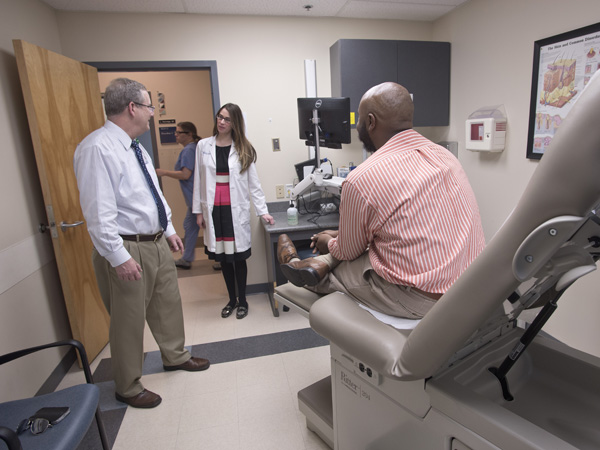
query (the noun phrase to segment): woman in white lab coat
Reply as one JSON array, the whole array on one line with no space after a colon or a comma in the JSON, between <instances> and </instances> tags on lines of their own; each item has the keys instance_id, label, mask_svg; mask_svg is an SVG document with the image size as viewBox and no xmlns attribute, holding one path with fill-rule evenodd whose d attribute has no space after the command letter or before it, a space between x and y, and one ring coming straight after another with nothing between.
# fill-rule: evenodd
<instances>
[{"instance_id":1,"label":"woman in white lab coat","mask_svg":"<svg viewBox=\"0 0 600 450\"><path fill-rule=\"evenodd\" d=\"M194 176L193 212L197 214L197 223L204 231L205 251L209 258L221 263L222 273L225 280L230 300L220 313L223 318L229 317L237 307L236 317L242 320L248 313L248 304L246 298L247 267L246 260L251 254L250 199L252 199L256 213L267 223L273 224L274 220L268 212L265 199L255 167L256 151L246 138L244 119L240 109L237 105L229 103L221 107L216 116L212 137L201 140L198 144L196 154L196 168ZM239 294L236 298L236 285Z\"/></svg>"}]
</instances>

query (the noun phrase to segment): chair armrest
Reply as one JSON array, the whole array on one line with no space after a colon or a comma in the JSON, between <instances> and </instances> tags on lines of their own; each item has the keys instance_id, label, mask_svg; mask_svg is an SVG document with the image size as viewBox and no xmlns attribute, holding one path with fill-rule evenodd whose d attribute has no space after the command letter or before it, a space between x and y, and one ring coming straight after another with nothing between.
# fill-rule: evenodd
<instances>
[{"instance_id":1,"label":"chair armrest","mask_svg":"<svg viewBox=\"0 0 600 450\"><path fill-rule=\"evenodd\" d=\"M84 347L81 342L71 339L28 348L13 352L0 356L0 365L4 364L35 352L49 348L63 346L70 346L75 347L79 354L87 383L94 384L86 352Z\"/></svg>"},{"instance_id":2,"label":"chair armrest","mask_svg":"<svg viewBox=\"0 0 600 450\"><path fill-rule=\"evenodd\" d=\"M16 432L6 427L0 426L0 440L2 440L6 443L9 450L22 450L22 446Z\"/></svg>"}]
</instances>

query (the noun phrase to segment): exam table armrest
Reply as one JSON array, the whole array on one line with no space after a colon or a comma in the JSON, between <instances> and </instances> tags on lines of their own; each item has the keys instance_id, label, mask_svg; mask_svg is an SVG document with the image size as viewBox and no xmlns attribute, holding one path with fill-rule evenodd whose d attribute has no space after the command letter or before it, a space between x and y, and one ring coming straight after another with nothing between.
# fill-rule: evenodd
<instances>
[{"instance_id":1,"label":"exam table armrest","mask_svg":"<svg viewBox=\"0 0 600 450\"><path fill-rule=\"evenodd\" d=\"M380 321L346 295L338 292L324 296L311 306L309 318L311 327L319 334L384 376L389 377L407 379L399 368L401 353L407 338L411 330L398 330Z\"/></svg>"}]
</instances>

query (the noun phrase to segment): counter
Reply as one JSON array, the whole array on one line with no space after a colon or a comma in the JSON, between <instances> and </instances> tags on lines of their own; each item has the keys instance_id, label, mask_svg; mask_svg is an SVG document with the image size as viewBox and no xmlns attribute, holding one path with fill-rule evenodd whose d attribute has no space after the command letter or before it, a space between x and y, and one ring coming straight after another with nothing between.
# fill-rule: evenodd
<instances>
[{"instance_id":1,"label":"counter","mask_svg":"<svg viewBox=\"0 0 600 450\"><path fill-rule=\"evenodd\" d=\"M339 215L337 212L320 216L319 214L299 214L298 225L288 225L286 210L282 211L277 208L270 205L269 210L275 221L275 225L269 225L261 221L265 234L268 282L269 282L268 293L273 315L277 317L279 314L278 306L275 301L273 296L275 283L278 285L288 282L279 269L279 264L277 260L277 243L278 239L281 234L287 234L290 238L297 246L298 252L307 256L311 252L308 250L311 236L323 230L334 230L338 229L339 221ZM288 206L284 203L285 210ZM304 247L305 251L301 252Z\"/></svg>"}]
</instances>

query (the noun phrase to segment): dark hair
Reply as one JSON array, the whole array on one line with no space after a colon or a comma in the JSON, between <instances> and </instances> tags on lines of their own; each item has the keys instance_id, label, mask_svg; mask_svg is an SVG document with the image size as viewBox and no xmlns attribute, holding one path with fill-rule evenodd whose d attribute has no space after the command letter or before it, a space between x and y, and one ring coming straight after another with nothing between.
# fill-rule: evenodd
<instances>
[{"instance_id":1,"label":"dark hair","mask_svg":"<svg viewBox=\"0 0 600 450\"><path fill-rule=\"evenodd\" d=\"M177 122L177 127L181 128L184 132L191 134L191 135L193 139L196 143L203 138L197 135L197 129L195 125L191 122L179 122L178 124Z\"/></svg>"},{"instance_id":2,"label":"dark hair","mask_svg":"<svg viewBox=\"0 0 600 450\"><path fill-rule=\"evenodd\" d=\"M126 78L118 78L111 81L104 94L104 100L105 110L107 117L115 116L123 112L131 102L143 103L142 91L147 91L146 87L142 84L136 81Z\"/></svg>"},{"instance_id":3,"label":"dark hair","mask_svg":"<svg viewBox=\"0 0 600 450\"><path fill-rule=\"evenodd\" d=\"M231 121L232 133L232 138L242 167L241 172L242 173L248 169L253 162L256 162L257 156L255 149L246 137L245 130L245 124L242 112L238 105L230 103L227 103L221 107L217 113L218 116L222 110L226 109L229 113ZM213 130L213 136L218 134L217 120L215 115L215 122Z\"/></svg>"}]
</instances>

